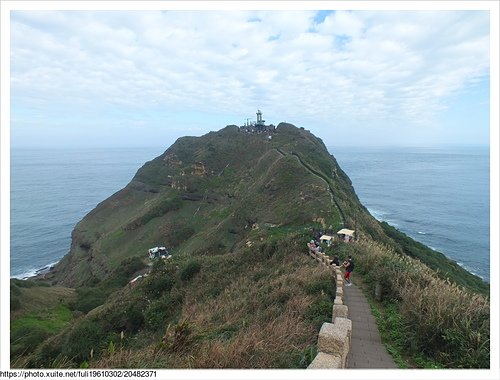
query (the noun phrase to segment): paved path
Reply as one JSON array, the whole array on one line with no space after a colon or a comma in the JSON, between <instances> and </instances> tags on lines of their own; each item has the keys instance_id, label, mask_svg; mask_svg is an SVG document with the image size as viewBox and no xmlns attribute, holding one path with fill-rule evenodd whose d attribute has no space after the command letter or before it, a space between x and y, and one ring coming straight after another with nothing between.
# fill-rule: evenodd
<instances>
[{"instance_id":1,"label":"paved path","mask_svg":"<svg viewBox=\"0 0 500 380\"><path fill-rule=\"evenodd\" d=\"M343 212L340 207L335 198L334 191L331 185L327 179L322 175L310 167L306 163L302 161L301 157L296 153L293 152L291 153L305 169L315 176L319 178L326 183L331 199L332 205L336 208L339 213L339 218L340 216L342 226L346 225L345 224L345 217Z\"/></svg>"},{"instance_id":2,"label":"paved path","mask_svg":"<svg viewBox=\"0 0 500 380\"><path fill-rule=\"evenodd\" d=\"M334 191L331 186L329 182L320 174L313 170L306 164L305 164L297 153L292 152L291 155L295 157L297 160L306 170L326 183L327 187L331 200L332 205L336 208L339 213L339 218L340 216L342 227L345 223L345 218L343 213L339 205L336 200L334 195ZM279 147L274 149L283 156L287 156Z\"/></svg>"},{"instance_id":3,"label":"paved path","mask_svg":"<svg viewBox=\"0 0 500 380\"><path fill-rule=\"evenodd\" d=\"M351 286L344 286L344 304L348 306L348 316L352 323L352 332L351 349L347 358L347 368L354 369L370 369L374 368L383 369L389 369L398 368L391 356L387 352L381 341L375 319L371 312L370 306L362 292L354 284Z\"/></svg>"}]
</instances>

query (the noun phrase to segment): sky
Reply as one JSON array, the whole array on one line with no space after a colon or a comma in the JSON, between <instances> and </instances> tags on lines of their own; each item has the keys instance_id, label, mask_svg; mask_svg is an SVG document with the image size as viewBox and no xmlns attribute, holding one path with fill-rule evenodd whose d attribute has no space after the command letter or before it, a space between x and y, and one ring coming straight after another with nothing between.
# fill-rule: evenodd
<instances>
[{"instance_id":1,"label":"sky","mask_svg":"<svg viewBox=\"0 0 500 380\"><path fill-rule=\"evenodd\" d=\"M230 124L243 125L247 117L255 120L257 108L261 110L266 123L288 122L310 130L329 146L387 146L489 145L490 37L489 11L463 11L317 10L278 11L208 10L202 11L119 11L12 11L10 18L11 147L102 147L169 146L181 135L199 136Z\"/></svg>"}]
</instances>

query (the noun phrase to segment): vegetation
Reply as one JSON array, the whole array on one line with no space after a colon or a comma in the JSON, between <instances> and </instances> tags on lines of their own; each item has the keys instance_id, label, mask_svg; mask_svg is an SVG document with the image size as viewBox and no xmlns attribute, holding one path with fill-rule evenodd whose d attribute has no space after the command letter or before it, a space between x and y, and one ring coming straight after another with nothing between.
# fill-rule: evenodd
<instances>
[{"instance_id":1,"label":"vegetation","mask_svg":"<svg viewBox=\"0 0 500 380\"><path fill-rule=\"evenodd\" d=\"M356 273L363 277L370 295L376 285L381 286L383 300L374 303L384 338L401 366L468 368L483 368L489 365L489 302L487 285L440 254L414 241L387 224L376 221L360 203L348 178L320 140L307 131L282 122L270 142L264 135L242 133L234 125L201 137L182 137L164 153L142 167L128 186L100 204L79 223L73 231L71 252L41 281L11 281L11 367L49 367L246 368L305 368L315 356L318 330L323 322L330 320L335 292L335 281L331 273L304 254L310 228L324 229L353 228L360 239L356 244L336 243L326 251L344 258L351 253L356 259ZM151 262L147 257L147 249L165 245L173 258Z\"/></svg>"},{"instance_id":2,"label":"vegetation","mask_svg":"<svg viewBox=\"0 0 500 380\"><path fill-rule=\"evenodd\" d=\"M62 330L74 317L68 307L68 303L74 298L74 293L72 289L61 287L49 287L42 283L39 284L32 281L26 281L11 279L11 314L13 318L11 324L11 334L10 338L11 346L11 358L14 360L19 357L29 354L46 339ZM13 301L17 307L12 308Z\"/></svg>"},{"instance_id":3,"label":"vegetation","mask_svg":"<svg viewBox=\"0 0 500 380\"><path fill-rule=\"evenodd\" d=\"M381 225L388 237L392 238L396 242L400 252L419 260L437 272L442 279L449 279L457 284L465 287L471 290L487 295L489 294L489 286L478 277L464 270L455 262L447 258L441 253L437 252L422 244L414 240L385 222L382 222Z\"/></svg>"},{"instance_id":4,"label":"vegetation","mask_svg":"<svg viewBox=\"0 0 500 380\"><path fill-rule=\"evenodd\" d=\"M200 263L196 261L191 261L185 265L180 274L180 277L182 281L187 281L189 280L200 271L201 267Z\"/></svg>"},{"instance_id":5,"label":"vegetation","mask_svg":"<svg viewBox=\"0 0 500 380\"><path fill-rule=\"evenodd\" d=\"M407 256L401 256L388 247L372 241L365 240L345 248L345 252L350 251L356 258L357 272L362 275L370 290L367 295L373 297L375 285L381 286L382 307L383 317L379 319L379 325L386 338L391 351L409 358L411 365L434 368L438 367L451 368L488 368L490 355L489 340L490 333L489 320L490 311L488 298L440 277L431 269L419 261Z\"/></svg>"},{"instance_id":6,"label":"vegetation","mask_svg":"<svg viewBox=\"0 0 500 380\"><path fill-rule=\"evenodd\" d=\"M128 283L128 282L135 273L145 268L144 262L140 259L136 257L124 259L120 264L107 279L92 286L81 287L76 290L76 299L70 303L71 310L87 313L93 309L103 304L109 296L111 294Z\"/></svg>"},{"instance_id":7,"label":"vegetation","mask_svg":"<svg viewBox=\"0 0 500 380\"><path fill-rule=\"evenodd\" d=\"M327 269L320 267L303 252L307 236L299 233L271 242L259 242L252 250L244 245L233 252L207 256L198 256L195 260L180 255L172 261L157 261L148 277L131 287L127 286L110 295L106 302L39 346L37 350L27 357L26 366L49 367L56 363L78 368L83 362L93 367L126 367L130 366L180 368L278 368L282 367L303 368L309 364L320 326L325 320L330 320L335 290L333 274ZM112 355L109 351L110 343L114 347Z\"/></svg>"}]
</instances>

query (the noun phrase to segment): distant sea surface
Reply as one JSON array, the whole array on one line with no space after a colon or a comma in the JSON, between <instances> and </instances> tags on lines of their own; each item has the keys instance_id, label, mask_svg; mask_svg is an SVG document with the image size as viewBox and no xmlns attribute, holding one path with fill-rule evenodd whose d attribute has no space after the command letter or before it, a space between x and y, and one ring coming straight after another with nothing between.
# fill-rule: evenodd
<instances>
[{"instance_id":1,"label":"distant sea surface","mask_svg":"<svg viewBox=\"0 0 500 380\"><path fill-rule=\"evenodd\" d=\"M361 201L377 219L386 221L415 239L443 253L489 282L489 148L425 149L421 148L389 149L330 147L330 151L350 178ZM75 225L100 202L125 186L143 164L161 154L165 148L34 150L12 148L11 153L11 277L22 278L32 276L38 270L55 264L69 251L72 231Z\"/></svg>"},{"instance_id":2,"label":"distant sea surface","mask_svg":"<svg viewBox=\"0 0 500 380\"><path fill-rule=\"evenodd\" d=\"M490 282L490 252L489 147L417 148L359 148L329 147L330 153L334 155L341 167L350 178L357 195L373 216L381 221L385 221L416 240L444 254L471 272Z\"/></svg>"},{"instance_id":3,"label":"distant sea surface","mask_svg":"<svg viewBox=\"0 0 500 380\"><path fill-rule=\"evenodd\" d=\"M99 203L127 185L140 167L147 161L151 160L163 152L162 148L100 149L75 149L33 150L11 148L11 277L23 278L34 275L37 270L56 263L69 251L71 242L71 233L75 225Z\"/></svg>"}]
</instances>

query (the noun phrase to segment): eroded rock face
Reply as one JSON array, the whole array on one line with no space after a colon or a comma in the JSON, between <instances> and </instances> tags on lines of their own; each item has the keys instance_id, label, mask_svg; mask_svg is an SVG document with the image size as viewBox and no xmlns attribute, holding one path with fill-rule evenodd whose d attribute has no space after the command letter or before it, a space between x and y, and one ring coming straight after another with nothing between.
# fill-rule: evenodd
<instances>
[{"instance_id":1,"label":"eroded rock face","mask_svg":"<svg viewBox=\"0 0 500 380\"><path fill-rule=\"evenodd\" d=\"M178 158L174 153L168 153L170 154L166 154L163 160L164 160L166 164L172 167L179 167L181 166L183 162L180 160Z\"/></svg>"},{"instance_id":2,"label":"eroded rock face","mask_svg":"<svg viewBox=\"0 0 500 380\"><path fill-rule=\"evenodd\" d=\"M205 166L203 162L195 162L192 166L193 169L192 174L196 176L203 176L207 174Z\"/></svg>"}]
</instances>

